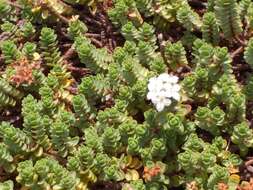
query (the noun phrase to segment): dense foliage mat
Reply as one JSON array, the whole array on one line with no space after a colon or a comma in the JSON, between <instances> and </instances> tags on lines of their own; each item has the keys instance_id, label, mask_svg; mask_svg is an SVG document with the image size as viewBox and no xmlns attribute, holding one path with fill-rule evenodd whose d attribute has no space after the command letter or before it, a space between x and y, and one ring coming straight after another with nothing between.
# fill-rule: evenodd
<instances>
[{"instance_id":1,"label":"dense foliage mat","mask_svg":"<svg viewBox=\"0 0 253 190\"><path fill-rule=\"evenodd\" d=\"M0 0L0 190L117 190L168 190L176 189L199 190L253 190L253 185L253 49L253 2L247 0L94 0Z\"/></svg>"}]
</instances>

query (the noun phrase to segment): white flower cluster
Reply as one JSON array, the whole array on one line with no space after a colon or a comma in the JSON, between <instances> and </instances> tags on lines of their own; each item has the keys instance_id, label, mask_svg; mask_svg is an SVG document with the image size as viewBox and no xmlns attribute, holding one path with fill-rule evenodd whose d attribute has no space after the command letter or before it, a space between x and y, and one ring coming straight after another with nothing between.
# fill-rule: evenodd
<instances>
[{"instance_id":1,"label":"white flower cluster","mask_svg":"<svg viewBox=\"0 0 253 190\"><path fill-rule=\"evenodd\" d=\"M174 100L180 101L180 96L179 92L180 90L180 86L178 83L178 77L165 73L163 73L157 77L153 77L149 79L148 89L149 91L147 95L147 99L152 101L156 108L159 112L163 110L165 108L163 107L169 106L172 102Z\"/></svg>"}]
</instances>

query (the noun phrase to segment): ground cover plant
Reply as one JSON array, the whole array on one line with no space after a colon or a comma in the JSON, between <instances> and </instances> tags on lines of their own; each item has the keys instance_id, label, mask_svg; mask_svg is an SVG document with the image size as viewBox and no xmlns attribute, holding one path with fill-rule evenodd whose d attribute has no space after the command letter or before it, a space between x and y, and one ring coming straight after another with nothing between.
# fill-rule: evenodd
<instances>
[{"instance_id":1,"label":"ground cover plant","mask_svg":"<svg viewBox=\"0 0 253 190\"><path fill-rule=\"evenodd\" d=\"M166 190L253 190L253 22L253 2L249 0L56 0L0 0L0 190Z\"/></svg>"}]
</instances>

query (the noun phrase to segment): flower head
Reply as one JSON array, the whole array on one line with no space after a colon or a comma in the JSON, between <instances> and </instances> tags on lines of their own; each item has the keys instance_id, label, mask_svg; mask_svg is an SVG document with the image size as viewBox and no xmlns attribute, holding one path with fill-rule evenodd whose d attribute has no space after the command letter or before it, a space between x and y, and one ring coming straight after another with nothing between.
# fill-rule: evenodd
<instances>
[{"instance_id":1,"label":"flower head","mask_svg":"<svg viewBox=\"0 0 253 190\"><path fill-rule=\"evenodd\" d=\"M147 95L147 99L151 100L152 102L156 107L157 111L161 111L165 108L163 107L169 106L172 102L174 100L178 101L180 98L180 93L179 95L180 87L178 83L178 77L176 76L170 75L166 73L163 73L157 77L153 77L149 79L148 89L149 91Z\"/></svg>"}]
</instances>

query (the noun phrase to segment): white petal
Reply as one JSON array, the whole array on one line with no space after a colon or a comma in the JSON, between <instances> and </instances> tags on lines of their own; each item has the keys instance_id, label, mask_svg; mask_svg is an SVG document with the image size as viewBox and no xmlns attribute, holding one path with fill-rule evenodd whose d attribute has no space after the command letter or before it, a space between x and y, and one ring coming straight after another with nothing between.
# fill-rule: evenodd
<instances>
[{"instance_id":1,"label":"white petal","mask_svg":"<svg viewBox=\"0 0 253 190\"><path fill-rule=\"evenodd\" d=\"M155 77L153 77L149 79L149 83L151 83L157 80L157 78Z\"/></svg>"},{"instance_id":2,"label":"white petal","mask_svg":"<svg viewBox=\"0 0 253 190\"><path fill-rule=\"evenodd\" d=\"M171 84L167 84L163 86L163 90L164 88L166 92L171 92L173 90L173 86Z\"/></svg>"},{"instance_id":3,"label":"white petal","mask_svg":"<svg viewBox=\"0 0 253 190\"><path fill-rule=\"evenodd\" d=\"M157 90L158 92L163 91L165 91L164 84L163 84L159 82L158 84L157 82Z\"/></svg>"},{"instance_id":4,"label":"white petal","mask_svg":"<svg viewBox=\"0 0 253 190\"><path fill-rule=\"evenodd\" d=\"M152 97L152 103L154 104L158 104L156 103L162 102L163 98L163 97L157 94L156 95Z\"/></svg>"},{"instance_id":5,"label":"white petal","mask_svg":"<svg viewBox=\"0 0 253 190\"><path fill-rule=\"evenodd\" d=\"M170 75L170 82L173 83L177 83L178 81L178 77L176 76Z\"/></svg>"},{"instance_id":6,"label":"white petal","mask_svg":"<svg viewBox=\"0 0 253 190\"><path fill-rule=\"evenodd\" d=\"M162 73L164 74L160 74L158 77L158 81L159 80L163 82L169 82L170 77L169 76L167 73Z\"/></svg>"},{"instance_id":7,"label":"white petal","mask_svg":"<svg viewBox=\"0 0 253 190\"><path fill-rule=\"evenodd\" d=\"M179 91L181 89L180 85L176 84L175 83L172 87L173 91Z\"/></svg>"},{"instance_id":8,"label":"white petal","mask_svg":"<svg viewBox=\"0 0 253 190\"><path fill-rule=\"evenodd\" d=\"M154 97L154 93L152 92L148 92L147 97L148 100L150 100Z\"/></svg>"},{"instance_id":9,"label":"white petal","mask_svg":"<svg viewBox=\"0 0 253 190\"><path fill-rule=\"evenodd\" d=\"M157 89L156 85L157 87L156 83L157 85L157 79L154 77L149 79L148 87L149 91L153 91L156 87Z\"/></svg>"},{"instance_id":10,"label":"white petal","mask_svg":"<svg viewBox=\"0 0 253 190\"><path fill-rule=\"evenodd\" d=\"M148 86L148 90L150 91L154 91L156 87L157 86L152 83L149 83Z\"/></svg>"},{"instance_id":11,"label":"white petal","mask_svg":"<svg viewBox=\"0 0 253 190\"><path fill-rule=\"evenodd\" d=\"M173 84L169 83L165 83L164 85L163 83L163 88L169 89L173 87Z\"/></svg>"},{"instance_id":12,"label":"white petal","mask_svg":"<svg viewBox=\"0 0 253 190\"><path fill-rule=\"evenodd\" d=\"M167 97L169 97L167 98L172 97L171 92L170 90L163 90L162 92L161 90L159 94L161 94L159 95L165 98Z\"/></svg>"},{"instance_id":13,"label":"white petal","mask_svg":"<svg viewBox=\"0 0 253 190\"><path fill-rule=\"evenodd\" d=\"M163 103L167 106L169 106L171 103L171 99L167 98L165 99L164 99Z\"/></svg>"},{"instance_id":14,"label":"white petal","mask_svg":"<svg viewBox=\"0 0 253 190\"><path fill-rule=\"evenodd\" d=\"M161 102L161 96L160 96L156 94L152 97L152 100L151 98L152 103L157 104L155 103Z\"/></svg>"},{"instance_id":15,"label":"white petal","mask_svg":"<svg viewBox=\"0 0 253 190\"><path fill-rule=\"evenodd\" d=\"M180 94L178 93L174 93L172 97L176 100L179 101L180 99Z\"/></svg>"},{"instance_id":16,"label":"white petal","mask_svg":"<svg viewBox=\"0 0 253 190\"><path fill-rule=\"evenodd\" d=\"M165 105L162 103L158 103L157 105L156 103L156 108L158 112L162 111L164 109Z\"/></svg>"},{"instance_id":17,"label":"white petal","mask_svg":"<svg viewBox=\"0 0 253 190\"><path fill-rule=\"evenodd\" d=\"M171 86L169 84L166 89L165 87L164 89L160 91L161 96L168 97L172 97L172 95L173 91L171 90L173 90Z\"/></svg>"}]
</instances>

